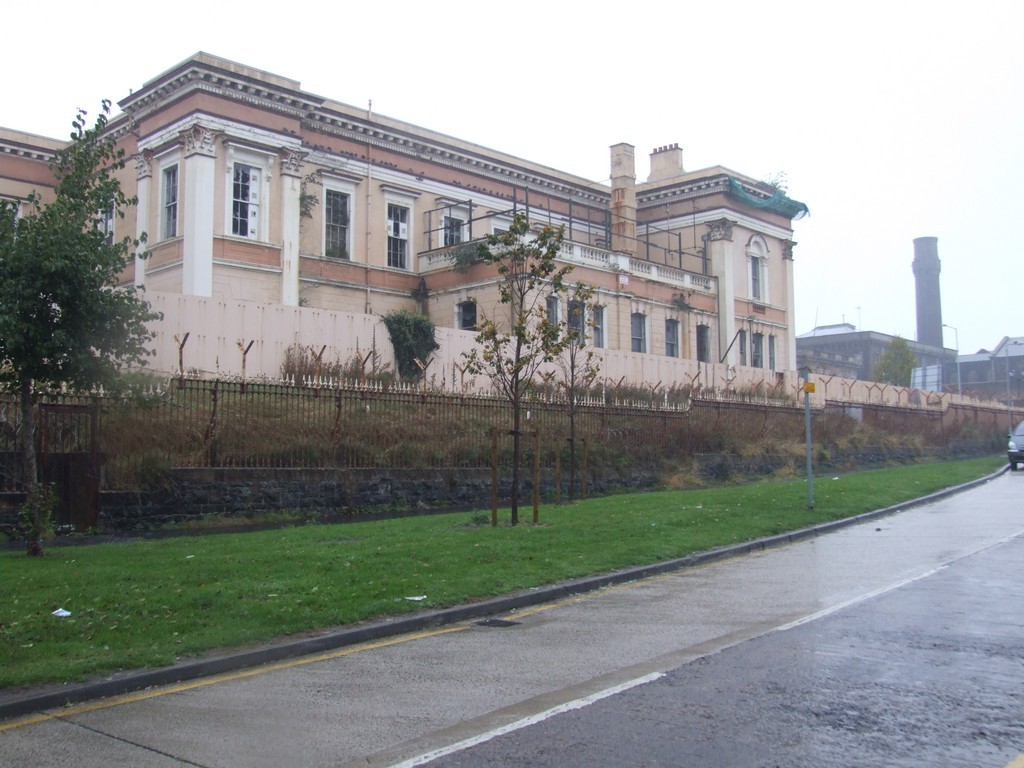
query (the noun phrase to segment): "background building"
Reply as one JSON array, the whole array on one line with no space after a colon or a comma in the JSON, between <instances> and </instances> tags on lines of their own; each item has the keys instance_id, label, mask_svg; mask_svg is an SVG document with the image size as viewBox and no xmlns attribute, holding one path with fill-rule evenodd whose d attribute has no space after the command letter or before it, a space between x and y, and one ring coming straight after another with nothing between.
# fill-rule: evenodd
<instances>
[{"instance_id":1,"label":"background building","mask_svg":"<svg viewBox=\"0 0 1024 768\"><path fill-rule=\"evenodd\" d=\"M976 397L1013 403L1013 408L1020 408L1024 400L1024 337L1003 337L992 351L981 349L976 354L962 355L958 358L963 392Z\"/></svg>"},{"instance_id":2,"label":"background building","mask_svg":"<svg viewBox=\"0 0 1024 768\"><path fill-rule=\"evenodd\" d=\"M956 385L956 359L958 351L944 348L939 277L941 267L937 251L937 238L921 237L914 240L914 262L917 340L905 340L918 361L913 386L939 391ZM896 337L873 331L859 331L851 324L844 323L819 327L797 337L797 364L799 369L807 368L816 373L860 380L874 380L876 367L885 351Z\"/></svg>"},{"instance_id":3,"label":"background building","mask_svg":"<svg viewBox=\"0 0 1024 768\"><path fill-rule=\"evenodd\" d=\"M859 331L851 324L843 323L834 325L821 326L798 336L797 368L810 367L811 372L873 382L875 370L881 357L893 340L899 337L872 331ZM952 373L944 373L946 386L951 381L955 386L955 351L927 345L915 341L905 340L916 358L918 367L947 366ZM943 389L941 383L936 389Z\"/></svg>"}]
</instances>

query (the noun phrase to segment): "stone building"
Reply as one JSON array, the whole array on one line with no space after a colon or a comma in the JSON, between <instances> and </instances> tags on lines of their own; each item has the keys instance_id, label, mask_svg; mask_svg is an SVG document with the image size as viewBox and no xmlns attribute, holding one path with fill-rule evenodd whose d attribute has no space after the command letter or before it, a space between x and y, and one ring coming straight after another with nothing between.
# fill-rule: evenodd
<instances>
[{"instance_id":1,"label":"stone building","mask_svg":"<svg viewBox=\"0 0 1024 768\"><path fill-rule=\"evenodd\" d=\"M479 263L455 272L451 256L460 246L506 227L519 211L536 225L564 226L566 243L560 259L575 266L570 278L595 288L595 305L587 309L593 345L602 352L608 375L671 383L711 370L718 379L740 369L752 381L795 369L793 223L807 208L772 186L722 167L687 170L678 144L657 147L650 155L650 176L638 182L632 145L615 144L610 151L610 184L599 183L377 113L302 91L300 82L200 52L151 79L122 99L108 127L132 160L121 179L123 189L139 203L113 224L116 234L147 234L148 258L137 260L124 280L142 287L165 317L157 329L157 370L174 370L181 345L171 340L190 332L189 360L204 371L237 369L242 339L257 340L249 371L273 373L289 344L328 345L344 353L358 336L365 347L377 316L402 308L424 312L435 322L448 361L472 345L477 313L494 314L497 303L495 272ZM61 142L4 129L0 133L0 196L17 199L53 184L45 166ZM548 307L560 319L568 312L564 297Z\"/></svg>"}]
</instances>

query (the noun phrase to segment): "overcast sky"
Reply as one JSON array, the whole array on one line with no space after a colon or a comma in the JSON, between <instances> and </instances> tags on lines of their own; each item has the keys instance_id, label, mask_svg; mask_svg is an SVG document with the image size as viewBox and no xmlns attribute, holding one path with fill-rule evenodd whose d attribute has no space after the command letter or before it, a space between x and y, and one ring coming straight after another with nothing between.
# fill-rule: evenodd
<instances>
[{"instance_id":1,"label":"overcast sky","mask_svg":"<svg viewBox=\"0 0 1024 768\"><path fill-rule=\"evenodd\" d=\"M916 338L912 239L938 237L944 322L946 346L968 352L993 348L1004 335L1024 336L1024 239L1021 190L1024 179L1024 3L1019 0L809 2L763 1L577 3L573 2L354 2L154 4L96 0L10 4L3 11L5 76L0 99L0 126L63 139L78 106L95 113L102 99L116 101L199 50L297 80L305 91L375 111L599 181L608 180L608 146L625 141L636 147L638 181L646 179L650 150L679 142L687 171L720 164L758 179L785 173L790 195L808 205L812 215L795 223L796 331L846 321L860 328Z\"/></svg>"}]
</instances>

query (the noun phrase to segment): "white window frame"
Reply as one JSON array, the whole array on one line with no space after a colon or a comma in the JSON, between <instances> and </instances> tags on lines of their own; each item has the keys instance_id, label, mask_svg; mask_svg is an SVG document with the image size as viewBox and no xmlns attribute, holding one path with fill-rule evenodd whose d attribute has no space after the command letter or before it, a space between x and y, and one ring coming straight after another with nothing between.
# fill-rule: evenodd
<instances>
[{"instance_id":1,"label":"white window frame","mask_svg":"<svg viewBox=\"0 0 1024 768\"><path fill-rule=\"evenodd\" d=\"M699 323L696 327L696 356L698 362L707 363L711 362L712 337L711 326L705 323Z\"/></svg>"},{"instance_id":2,"label":"white window frame","mask_svg":"<svg viewBox=\"0 0 1024 768\"><path fill-rule=\"evenodd\" d=\"M606 335L606 307L599 305L593 305L589 308L589 325L590 329L591 343L594 348L605 348L607 344Z\"/></svg>"},{"instance_id":3,"label":"white window frame","mask_svg":"<svg viewBox=\"0 0 1024 768\"><path fill-rule=\"evenodd\" d=\"M743 366L748 366L748 360L747 339L748 335L746 330L742 329L738 331L737 340L739 356L739 364Z\"/></svg>"},{"instance_id":4,"label":"white window frame","mask_svg":"<svg viewBox=\"0 0 1024 768\"><path fill-rule=\"evenodd\" d=\"M630 350L634 353L647 353L648 349L648 345L647 341L649 336L647 329L648 316L643 312L635 310L631 312L630 320L631 326L631 343ZM641 318L640 327L640 336L635 335L636 327L634 320L637 317ZM641 348L636 349L637 345Z\"/></svg>"},{"instance_id":5,"label":"white window frame","mask_svg":"<svg viewBox=\"0 0 1024 768\"><path fill-rule=\"evenodd\" d=\"M260 217L263 205L262 187L264 175L259 167L236 161L232 166L231 221L231 235L238 237L259 240L261 232Z\"/></svg>"},{"instance_id":6,"label":"white window frame","mask_svg":"<svg viewBox=\"0 0 1024 768\"><path fill-rule=\"evenodd\" d=\"M751 358L751 366L757 368L765 368L765 338L763 333L759 332L755 332L751 334L751 348L750 352Z\"/></svg>"},{"instance_id":7,"label":"white window frame","mask_svg":"<svg viewBox=\"0 0 1024 768\"><path fill-rule=\"evenodd\" d=\"M248 148L229 144L226 161L225 207L224 230L227 236L262 242L269 242L269 227L271 202L270 197L270 184L272 173L273 155ZM248 200L242 201L246 206L247 233L237 234L234 227L234 187L236 166L246 166L258 172L258 177L255 183L251 183L248 192Z\"/></svg>"},{"instance_id":8,"label":"white window frame","mask_svg":"<svg viewBox=\"0 0 1024 768\"><path fill-rule=\"evenodd\" d=\"M513 222L512 218L501 216L491 217L491 235L498 235L510 230Z\"/></svg>"},{"instance_id":9,"label":"white window frame","mask_svg":"<svg viewBox=\"0 0 1024 768\"><path fill-rule=\"evenodd\" d=\"M160 235L163 240L175 238L179 235L178 227L180 219L181 185L181 167L177 157L165 163L161 163L159 176L160 182ZM169 175L173 170L174 176L173 200L170 199L168 181Z\"/></svg>"},{"instance_id":10,"label":"white window frame","mask_svg":"<svg viewBox=\"0 0 1024 768\"><path fill-rule=\"evenodd\" d=\"M411 208L398 202L387 202L386 207L386 255L388 267L408 271L410 266L410 250L409 221L412 216ZM393 253L393 242L402 244L401 254L396 246ZM404 222L398 212L405 211Z\"/></svg>"},{"instance_id":11,"label":"white window frame","mask_svg":"<svg viewBox=\"0 0 1024 768\"><path fill-rule=\"evenodd\" d=\"M97 211L97 227L104 235L104 242L108 245L114 244L115 230L115 215L113 201L107 208Z\"/></svg>"},{"instance_id":12,"label":"white window frame","mask_svg":"<svg viewBox=\"0 0 1024 768\"><path fill-rule=\"evenodd\" d=\"M470 299L456 303L456 327L461 330L472 331L477 330L478 322L478 309L475 302ZM468 306L472 306L472 315L473 323L469 326L466 325L464 313Z\"/></svg>"},{"instance_id":13,"label":"white window frame","mask_svg":"<svg viewBox=\"0 0 1024 768\"><path fill-rule=\"evenodd\" d=\"M680 358L680 321L676 318L665 318L665 352L666 356Z\"/></svg>"},{"instance_id":14,"label":"white window frame","mask_svg":"<svg viewBox=\"0 0 1024 768\"><path fill-rule=\"evenodd\" d=\"M442 219L442 227L441 238L443 247L451 247L466 242L466 217L457 214L455 210L444 212ZM450 226L450 222L458 225L456 226ZM454 238L449 237L454 234Z\"/></svg>"},{"instance_id":15,"label":"white window frame","mask_svg":"<svg viewBox=\"0 0 1024 768\"><path fill-rule=\"evenodd\" d=\"M322 252L325 258L352 261L354 250L353 236L354 232L353 222L354 218L355 192L356 184L342 181L323 176L322 226ZM328 235L327 207L328 192L348 196L347 207L348 222L345 226L345 240L344 247L346 255L344 257L328 255Z\"/></svg>"},{"instance_id":16,"label":"white window frame","mask_svg":"<svg viewBox=\"0 0 1024 768\"><path fill-rule=\"evenodd\" d=\"M545 309L548 323L552 325L558 325L561 320L561 309L558 295L548 295L545 301Z\"/></svg>"},{"instance_id":17,"label":"white window frame","mask_svg":"<svg viewBox=\"0 0 1024 768\"><path fill-rule=\"evenodd\" d=\"M414 242L412 224L415 219L415 206L416 196L409 194L403 194L393 191L386 191L383 214L385 227L385 263L389 268L404 271L414 271L413 256L414 250ZM391 239L396 236L405 242L404 265L399 266L391 264ZM398 230L398 235L393 234L393 223L390 214L391 206L396 206L407 210L406 221Z\"/></svg>"},{"instance_id":18,"label":"white window frame","mask_svg":"<svg viewBox=\"0 0 1024 768\"><path fill-rule=\"evenodd\" d=\"M566 326L568 330L578 332L580 342L585 342L588 338L587 328L588 308L585 302L575 299L569 299L567 302L566 317ZM574 321L574 312L579 311L576 315L578 319Z\"/></svg>"}]
</instances>

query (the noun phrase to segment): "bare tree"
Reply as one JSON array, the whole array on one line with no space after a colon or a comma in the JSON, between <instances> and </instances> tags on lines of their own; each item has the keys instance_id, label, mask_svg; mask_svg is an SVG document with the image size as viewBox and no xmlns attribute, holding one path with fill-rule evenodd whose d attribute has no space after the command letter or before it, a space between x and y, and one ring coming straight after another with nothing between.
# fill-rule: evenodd
<instances>
[{"instance_id":1,"label":"bare tree","mask_svg":"<svg viewBox=\"0 0 1024 768\"><path fill-rule=\"evenodd\" d=\"M526 215L517 212L508 230L488 236L477 250L481 262L498 266L500 303L503 317L482 317L476 339L480 347L464 355L467 373L489 375L496 388L507 398L512 408L513 466L511 497L511 524L518 525L518 507L522 454L522 405L533 385L539 368L545 363L554 361L563 351L564 341L561 326L547 321L546 298L565 292L564 278L573 268L568 265L559 266L556 262L563 240L563 229L546 226L533 236Z\"/></svg>"}]
</instances>

